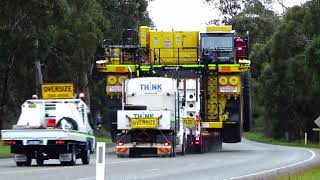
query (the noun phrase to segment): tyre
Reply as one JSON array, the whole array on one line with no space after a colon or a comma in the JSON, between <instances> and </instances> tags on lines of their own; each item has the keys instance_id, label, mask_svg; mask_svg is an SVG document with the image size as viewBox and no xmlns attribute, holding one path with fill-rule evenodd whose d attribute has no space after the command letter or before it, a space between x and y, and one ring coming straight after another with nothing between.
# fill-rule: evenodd
<instances>
[{"instance_id":1,"label":"tyre","mask_svg":"<svg viewBox=\"0 0 320 180\"><path fill-rule=\"evenodd\" d=\"M172 136L172 140L171 143L172 145L170 157L175 157L176 155L176 149L175 136Z\"/></svg>"},{"instance_id":2,"label":"tyre","mask_svg":"<svg viewBox=\"0 0 320 180\"><path fill-rule=\"evenodd\" d=\"M16 165L19 167L24 165L26 163L24 162L16 162Z\"/></svg>"},{"instance_id":3,"label":"tyre","mask_svg":"<svg viewBox=\"0 0 320 180\"><path fill-rule=\"evenodd\" d=\"M69 162L65 161L61 161L60 163L62 166L66 166L69 165Z\"/></svg>"},{"instance_id":4,"label":"tyre","mask_svg":"<svg viewBox=\"0 0 320 180\"><path fill-rule=\"evenodd\" d=\"M88 149L82 153L82 158L81 156L82 163L86 165L90 163L90 150Z\"/></svg>"},{"instance_id":5,"label":"tyre","mask_svg":"<svg viewBox=\"0 0 320 180\"><path fill-rule=\"evenodd\" d=\"M38 166L42 166L44 164L44 160L43 157L37 157L36 160L36 162Z\"/></svg>"},{"instance_id":6,"label":"tyre","mask_svg":"<svg viewBox=\"0 0 320 180\"><path fill-rule=\"evenodd\" d=\"M31 157L27 157L27 159L24 163L25 166L31 166L32 160L32 158Z\"/></svg>"},{"instance_id":7,"label":"tyre","mask_svg":"<svg viewBox=\"0 0 320 180\"><path fill-rule=\"evenodd\" d=\"M184 155L185 155L186 151L186 146L187 146L186 142L187 143L185 136L183 136L182 150L181 154Z\"/></svg>"},{"instance_id":8,"label":"tyre","mask_svg":"<svg viewBox=\"0 0 320 180\"><path fill-rule=\"evenodd\" d=\"M250 131L251 127L252 114L251 107L250 89L250 73L245 73L242 75L242 79L243 97L243 128L244 132L246 132Z\"/></svg>"},{"instance_id":9,"label":"tyre","mask_svg":"<svg viewBox=\"0 0 320 180\"><path fill-rule=\"evenodd\" d=\"M65 117L61 118L58 122L56 127L63 129L72 130L78 130L78 126L75 120L69 117Z\"/></svg>"},{"instance_id":10,"label":"tyre","mask_svg":"<svg viewBox=\"0 0 320 180\"><path fill-rule=\"evenodd\" d=\"M72 166L74 166L76 163L76 150L74 145L72 148L72 157L70 161L69 160L69 165Z\"/></svg>"},{"instance_id":11,"label":"tyre","mask_svg":"<svg viewBox=\"0 0 320 180\"><path fill-rule=\"evenodd\" d=\"M60 161L60 164L64 166L68 165L71 166L75 165L76 163L76 148L73 144L72 149L71 156L71 160L69 161Z\"/></svg>"}]
</instances>

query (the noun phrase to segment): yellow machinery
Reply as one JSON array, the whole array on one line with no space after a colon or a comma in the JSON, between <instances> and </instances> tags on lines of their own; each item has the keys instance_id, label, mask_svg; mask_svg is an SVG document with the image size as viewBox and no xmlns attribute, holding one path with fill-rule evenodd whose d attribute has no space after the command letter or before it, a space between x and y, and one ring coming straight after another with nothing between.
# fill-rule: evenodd
<instances>
[{"instance_id":1,"label":"yellow machinery","mask_svg":"<svg viewBox=\"0 0 320 180\"><path fill-rule=\"evenodd\" d=\"M157 31L145 26L141 26L135 36L131 31L123 39L127 42L133 42L132 44L112 45L105 46L106 59L97 61L97 67L99 71L105 74L106 80L106 90L108 98L113 98L120 99L122 90L121 85L124 79L132 77L155 76L171 77L179 79L195 77L200 79L200 85L201 92L199 96L201 101L200 117L197 119L201 121L201 138L195 139L193 144L198 144L201 152L205 152L215 145L221 146L221 142L233 143L241 141L241 134L242 130L249 131L251 115L250 108L249 73L250 62L248 59L247 42L239 37L235 37L235 33L232 29L232 26L211 26L207 27L207 32L203 33L196 31ZM117 133L114 125L113 127L113 135Z\"/></svg>"}]
</instances>

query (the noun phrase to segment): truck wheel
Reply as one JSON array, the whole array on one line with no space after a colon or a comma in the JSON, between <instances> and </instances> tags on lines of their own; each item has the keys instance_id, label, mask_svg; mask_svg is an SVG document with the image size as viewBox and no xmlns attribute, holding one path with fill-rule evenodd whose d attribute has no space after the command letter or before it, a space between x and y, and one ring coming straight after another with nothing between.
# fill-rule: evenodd
<instances>
[{"instance_id":1,"label":"truck wheel","mask_svg":"<svg viewBox=\"0 0 320 180\"><path fill-rule=\"evenodd\" d=\"M36 160L36 162L38 166L42 166L44 164L44 160L43 157L37 157Z\"/></svg>"},{"instance_id":2,"label":"truck wheel","mask_svg":"<svg viewBox=\"0 0 320 180\"><path fill-rule=\"evenodd\" d=\"M72 155L71 159L68 164L71 166L75 165L76 163L76 148L74 145L72 148L72 153L71 157Z\"/></svg>"},{"instance_id":3,"label":"truck wheel","mask_svg":"<svg viewBox=\"0 0 320 180\"><path fill-rule=\"evenodd\" d=\"M24 162L16 162L16 165L19 167L24 165L26 163Z\"/></svg>"},{"instance_id":4,"label":"truck wheel","mask_svg":"<svg viewBox=\"0 0 320 180\"><path fill-rule=\"evenodd\" d=\"M90 163L90 150L88 149L82 153L82 158L81 156L82 162L82 163L86 165Z\"/></svg>"},{"instance_id":5,"label":"truck wheel","mask_svg":"<svg viewBox=\"0 0 320 180\"><path fill-rule=\"evenodd\" d=\"M176 142L175 137L176 136L172 136L172 142L171 140L172 147L170 157L175 157L176 155L176 145L175 140Z\"/></svg>"},{"instance_id":6,"label":"truck wheel","mask_svg":"<svg viewBox=\"0 0 320 180\"><path fill-rule=\"evenodd\" d=\"M181 154L184 155L185 155L186 151L186 146L187 146L186 142L186 138L184 137L183 136L182 150Z\"/></svg>"},{"instance_id":7,"label":"truck wheel","mask_svg":"<svg viewBox=\"0 0 320 180\"><path fill-rule=\"evenodd\" d=\"M72 166L76 164L76 150L75 146L72 146L71 159L70 161L60 161L60 164L64 166L68 165Z\"/></svg>"},{"instance_id":8,"label":"truck wheel","mask_svg":"<svg viewBox=\"0 0 320 180\"><path fill-rule=\"evenodd\" d=\"M24 163L25 166L31 166L32 160L32 158L31 157L27 157L27 159Z\"/></svg>"}]
</instances>

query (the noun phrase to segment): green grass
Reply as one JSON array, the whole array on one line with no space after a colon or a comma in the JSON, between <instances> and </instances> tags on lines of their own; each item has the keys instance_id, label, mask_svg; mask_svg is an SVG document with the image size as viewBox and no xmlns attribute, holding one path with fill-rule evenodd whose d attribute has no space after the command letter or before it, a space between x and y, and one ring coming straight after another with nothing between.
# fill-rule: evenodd
<instances>
[{"instance_id":1,"label":"green grass","mask_svg":"<svg viewBox=\"0 0 320 180\"><path fill-rule=\"evenodd\" d=\"M10 146L5 145L3 141L0 141L0 157L6 157L10 155Z\"/></svg>"},{"instance_id":2,"label":"green grass","mask_svg":"<svg viewBox=\"0 0 320 180\"><path fill-rule=\"evenodd\" d=\"M314 168L307 170L291 175L286 176L282 176L278 178L274 179L277 180L319 180L320 178L320 167L316 167L318 168Z\"/></svg>"},{"instance_id":3,"label":"green grass","mask_svg":"<svg viewBox=\"0 0 320 180\"><path fill-rule=\"evenodd\" d=\"M274 138L267 137L262 133L252 132L248 132L244 134L244 138L254 141L271 144L278 145L291 146L300 147L319 148L320 148L320 145L311 143L306 145L304 144L304 140L292 141L278 140L272 139ZM319 180L320 178L320 167L316 167L304 171L295 173L290 175L282 176L274 180Z\"/></svg>"},{"instance_id":4,"label":"green grass","mask_svg":"<svg viewBox=\"0 0 320 180\"><path fill-rule=\"evenodd\" d=\"M111 138L107 137L96 137L96 142L101 142L112 143L112 142Z\"/></svg>"},{"instance_id":5,"label":"green grass","mask_svg":"<svg viewBox=\"0 0 320 180\"><path fill-rule=\"evenodd\" d=\"M320 148L320 145L318 144L312 143L304 144L304 140L289 141L283 140L278 140L268 137L266 137L263 133L253 132L246 132L248 133L244 133L244 137L249 140L265 143L277 145L291 146L300 147L318 148Z\"/></svg>"}]
</instances>

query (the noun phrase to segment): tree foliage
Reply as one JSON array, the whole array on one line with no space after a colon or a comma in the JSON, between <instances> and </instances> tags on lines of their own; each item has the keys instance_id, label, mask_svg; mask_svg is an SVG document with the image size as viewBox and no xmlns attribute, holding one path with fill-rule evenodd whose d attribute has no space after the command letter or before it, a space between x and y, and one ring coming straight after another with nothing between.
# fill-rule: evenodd
<instances>
[{"instance_id":1,"label":"tree foliage","mask_svg":"<svg viewBox=\"0 0 320 180\"><path fill-rule=\"evenodd\" d=\"M21 103L36 93L36 70L34 62L38 60L41 64L41 69L43 76L43 82L48 83L57 83L70 82L75 84L76 92L83 91L93 84L91 76L92 67L96 59L96 54L97 48L102 42L104 38L119 40L119 32L128 27L135 28L141 24L149 25L151 21L146 11L147 5L147 0L102 0L96 1L74 0L32 0L28 1L18 0L11 0L9 1L0 1L0 76L1 80L0 91L0 129L2 129L2 124L10 125L11 121L15 121L18 114ZM92 96L104 96L101 91L96 90L95 86L91 86L91 90L94 90ZM93 98L92 106L99 104L97 98Z\"/></svg>"},{"instance_id":2,"label":"tree foliage","mask_svg":"<svg viewBox=\"0 0 320 180\"><path fill-rule=\"evenodd\" d=\"M301 6L296 6L288 9L282 18L278 22L270 36L262 36L266 38L264 42L256 44L252 47L251 59L253 63L252 70L254 80L259 84L255 86L256 93L253 98L264 112L259 115L263 120L263 128L267 134L277 138L296 139L302 138L305 132L311 133L314 126L313 120L318 117L320 113L318 108L320 99L320 79L318 74L320 53L318 49L320 48L319 33L320 23L316 21L319 17L320 5L319 0L312 0Z\"/></svg>"}]
</instances>

